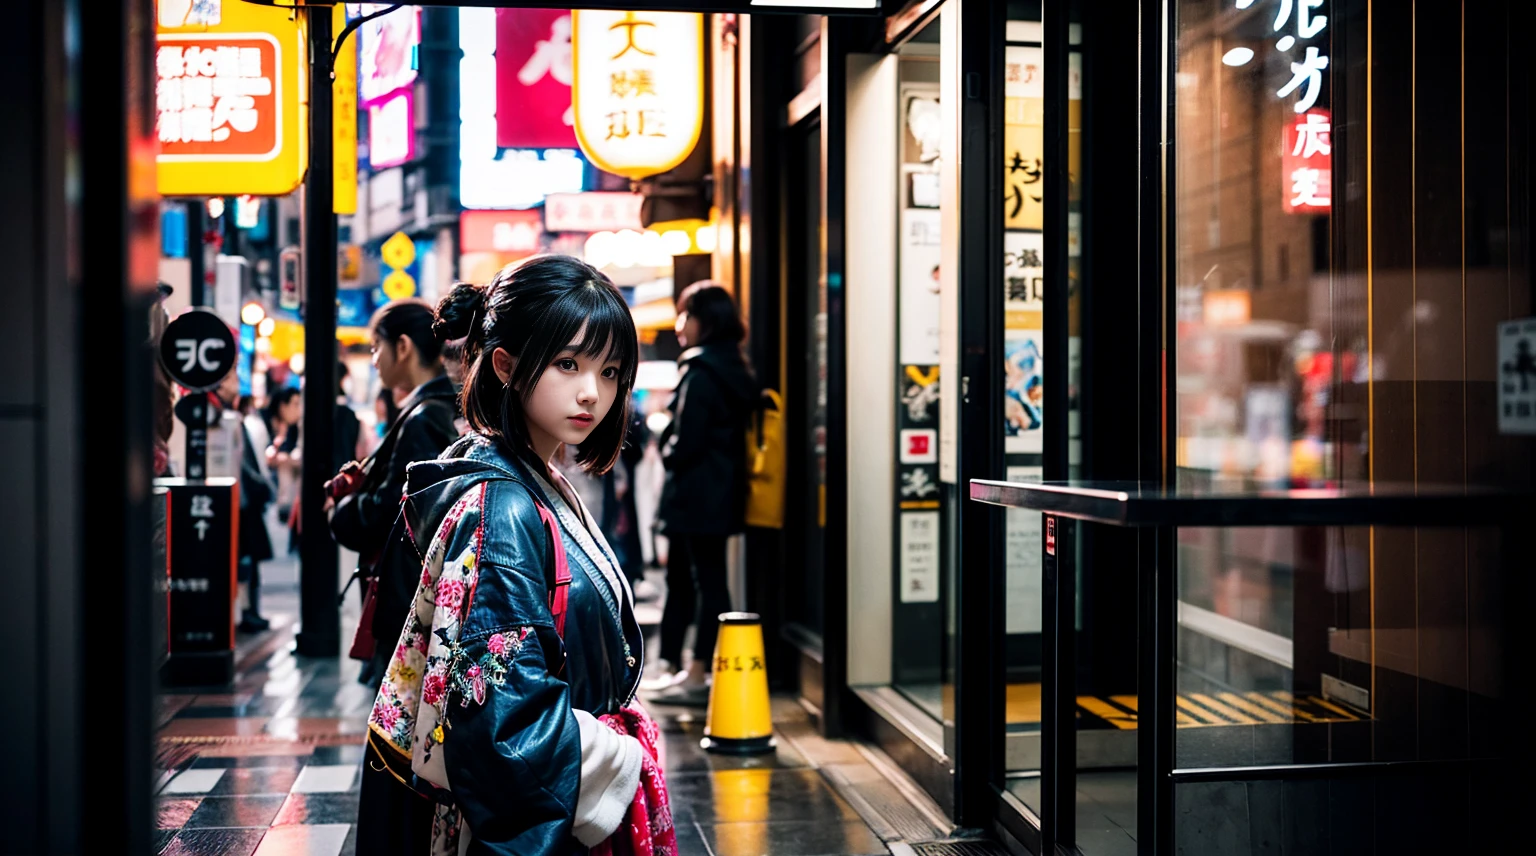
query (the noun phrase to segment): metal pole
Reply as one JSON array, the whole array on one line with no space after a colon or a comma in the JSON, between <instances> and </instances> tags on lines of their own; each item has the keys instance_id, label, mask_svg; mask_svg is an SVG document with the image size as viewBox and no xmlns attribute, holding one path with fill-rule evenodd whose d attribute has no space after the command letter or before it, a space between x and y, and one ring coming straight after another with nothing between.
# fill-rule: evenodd
<instances>
[{"instance_id":1,"label":"metal pole","mask_svg":"<svg viewBox=\"0 0 1536 856\"><path fill-rule=\"evenodd\" d=\"M303 656L336 656L340 651L338 549L328 530L323 484L331 477L336 377L337 222L333 207L333 128L331 76L332 14L330 7L307 7L311 61L309 164L304 193L305 214L304 279L305 356L300 507L301 543L301 627L297 639L297 653Z\"/></svg>"},{"instance_id":2,"label":"metal pole","mask_svg":"<svg viewBox=\"0 0 1536 856\"><path fill-rule=\"evenodd\" d=\"M185 202L186 216L186 251L189 264L189 284L188 299L191 306L207 306L206 289L206 256L204 240L204 203L196 199L190 199Z\"/></svg>"}]
</instances>

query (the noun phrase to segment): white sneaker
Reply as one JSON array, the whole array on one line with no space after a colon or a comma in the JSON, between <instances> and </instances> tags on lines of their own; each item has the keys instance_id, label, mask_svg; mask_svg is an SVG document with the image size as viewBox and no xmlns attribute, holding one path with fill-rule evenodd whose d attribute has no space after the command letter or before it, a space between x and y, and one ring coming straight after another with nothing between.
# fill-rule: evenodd
<instances>
[{"instance_id":1,"label":"white sneaker","mask_svg":"<svg viewBox=\"0 0 1536 856\"><path fill-rule=\"evenodd\" d=\"M636 601L649 601L659 598L661 593L659 587L654 583L645 579L641 579L634 583L632 589Z\"/></svg>"},{"instance_id":2,"label":"white sneaker","mask_svg":"<svg viewBox=\"0 0 1536 856\"><path fill-rule=\"evenodd\" d=\"M707 682L698 683L682 678L670 686L649 695L649 700L659 704L696 706L704 706L709 702L710 686Z\"/></svg>"},{"instance_id":3,"label":"white sneaker","mask_svg":"<svg viewBox=\"0 0 1536 856\"><path fill-rule=\"evenodd\" d=\"M668 688L678 681L684 673L680 671L672 664L665 660L657 660L654 670L649 670L649 677L643 678L639 685L640 691L652 692Z\"/></svg>"}]
</instances>

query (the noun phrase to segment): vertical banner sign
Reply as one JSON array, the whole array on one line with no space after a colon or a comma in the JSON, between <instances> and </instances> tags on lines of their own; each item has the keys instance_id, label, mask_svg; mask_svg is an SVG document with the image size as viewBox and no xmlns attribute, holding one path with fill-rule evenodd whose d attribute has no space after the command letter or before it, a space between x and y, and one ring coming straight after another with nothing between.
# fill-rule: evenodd
<instances>
[{"instance_id":1,"label":"vertical banner sign","mask_svg":"<svg viewBox=\"0 0 1536 856\"><path fill-rule=\"evenodd\" d=\"M496 138L499 148L576 148L575 115L572 103L573 61L571 11L556 9L497 9L495 19Z\"/></svg>"},{"instance_id":2,"label":"vertical banner sign","mask_svg":"<svg viewBox=\"0 0 1536 856\"><path fill-rule=\"evenodd\" d=\"M702 131L704 86L703 16L695 13L576 10L572 12L575 66L573 93L577 140L589 159L602 170L636 179L666 172L681 164L692 152Z\"/></svg>"},{"instance_id":3,"label":"vertical banner sign","mask_svg":"<svg viewBox=\"0 0 1536 856\"><path fill-rule=\"evenodd\" d=\"M1322 108L1312 108L1302 114L1292 116L1284 127L1281 176L1283 209L1288 213L1327 213L1331 206L1331 112Z\"/></svg>"},{"instance_id":4,"label":"vertical banner sign","mask_svg":"<svg viewBox=\"0 0 1536 856\"><path fill-rule=\"evenodd\" d=\"M243 2L168 0L159 4L155 63L157 124L160 152L157 159L158 192L164 196L284 195L298 188L307 165L307 87L306 34L302 17L295 19L290 11Z\"/></svg>"},{"instance_id":5,"label":"vertical banner sign","mask_svg":"<svg viewBox=\"0 0 1536 856\"><path fill-rule=\"evenodd\" d=\"M357 209L357 190L358 172L357 149L358 140L357 129L358 105L357 80L357 39L349 37L336 57L332 89L334 146L333 171L334 178L333 209L337 214L355 214ZM333 9L332 32L339 36L346 26L346 13L343 4L337 4Z\"/></svg>"}]
</instances>

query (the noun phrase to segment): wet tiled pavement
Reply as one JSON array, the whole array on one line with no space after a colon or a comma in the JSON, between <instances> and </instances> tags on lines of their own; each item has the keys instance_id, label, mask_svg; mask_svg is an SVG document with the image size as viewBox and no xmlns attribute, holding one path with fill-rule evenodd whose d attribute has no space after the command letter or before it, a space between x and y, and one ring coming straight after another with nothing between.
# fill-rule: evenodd
<instances>
[{"instance_id":1,"label":"wet tiled pavement","mask_svg":"<svg viewBox=\"0 0 1536 856\"><path fill-rule=\"evenodd\" d=\"M336 856L355 853L355 825L365 720L372 694L356 681L358 663L347 659L305 659L291 654L296 595L280 582L269 585L266 613L274 619L274 631L241 641L235 687L205 694L172 692L162 696L157 853L191 856ZM797 704L775 700L776 753L744 758L708 755L699 746L703 723L702 709L652 708L665 734L662 761L668 775L681 856L760 856L765 853L804 856L883 854L891 852L875 829L832 784L849 779L827 771L869 764L851 745L821 740Z\"/></svg>"}]
</instances>

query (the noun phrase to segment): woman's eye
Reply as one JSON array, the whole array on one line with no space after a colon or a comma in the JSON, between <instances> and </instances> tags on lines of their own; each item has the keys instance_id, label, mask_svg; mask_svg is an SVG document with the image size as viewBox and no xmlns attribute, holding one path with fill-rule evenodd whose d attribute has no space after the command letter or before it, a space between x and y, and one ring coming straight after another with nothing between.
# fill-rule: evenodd
<instances>
[{"instance_id":1,"label":"woman's eye","mask_svg":"<svg viewBox=\"0 0 1536 856\"><path fill-rule=\"evenodd\" d=\"M614 367L608 367L604 369L602 376L608 379L617 379L618 369Z\"/></svg>"},{"instance_id":2,"label":"woman's eye","mask_svg":"<svg viewBox=\"0 0 1536 856\"><path fill-rule=\"evenodd\" d=\"M557 361L555 365L562 370L567 371L573 371L577 368L576 363L573 359L568 358L564 358Z\"/></svg>"}]
</instances>

